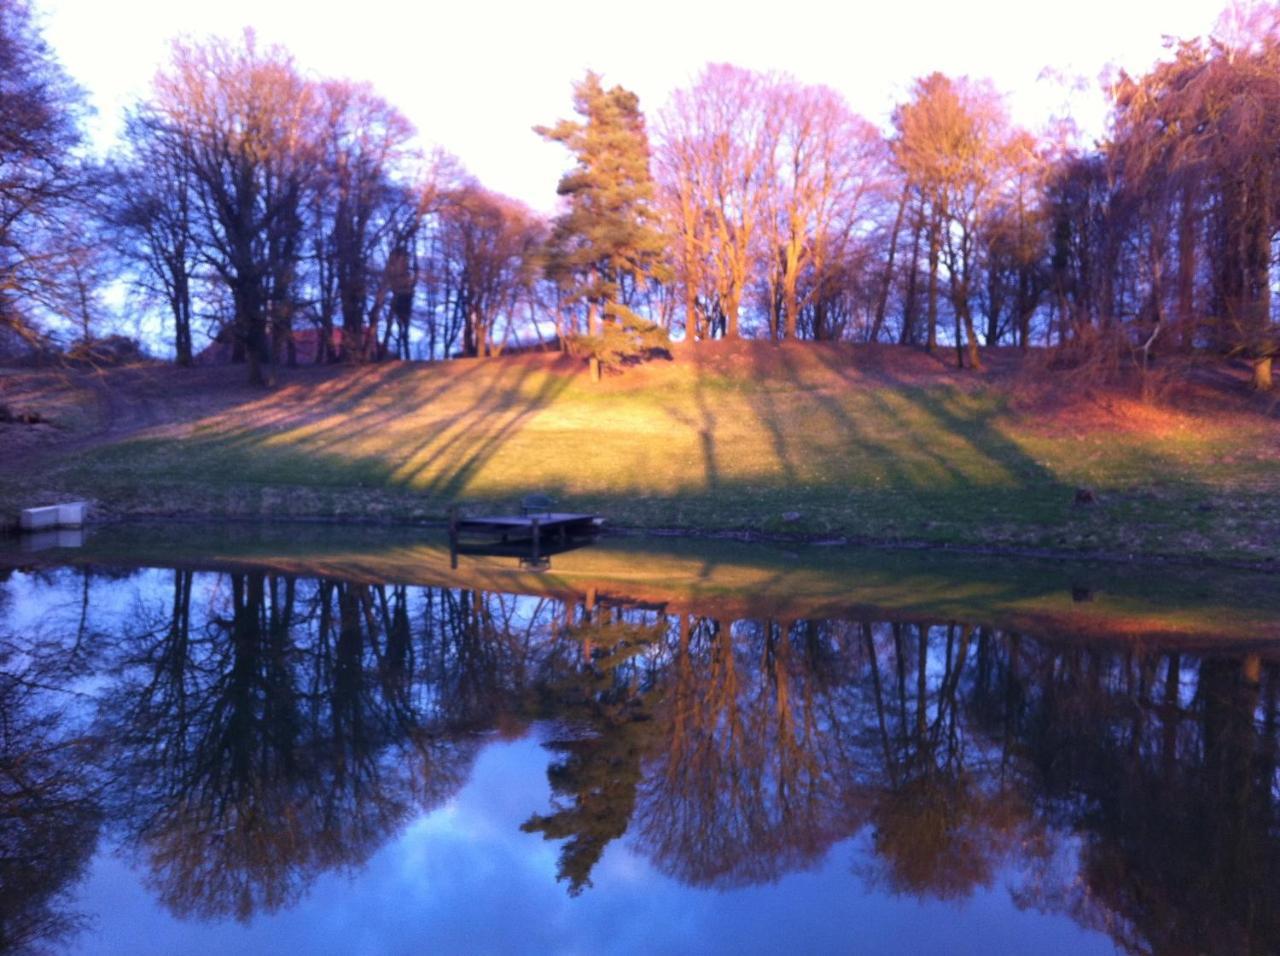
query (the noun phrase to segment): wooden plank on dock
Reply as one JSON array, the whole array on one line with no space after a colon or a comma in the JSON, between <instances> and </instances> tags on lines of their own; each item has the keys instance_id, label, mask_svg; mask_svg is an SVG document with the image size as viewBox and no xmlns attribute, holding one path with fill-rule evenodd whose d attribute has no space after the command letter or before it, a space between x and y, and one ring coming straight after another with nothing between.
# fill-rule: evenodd
<instances>
[{"instance_id":1,"label":"wooden plank on dock","mask_svg":"<svg viewBox=\"0 0 1280 956\"><path fill-rule=\"evenodd\" d=\"M457 517L450 525L457 534L470 533L498 534L508 538L532 536L535 530L542 536L559 534L565 532L574 534L593 533L603 522L597 515L553 512L523 516L485 516Z\"/></svg>"},{"instance_id":2,"label":"wooden plank on dock","mask_svg":"<svg viewBox=\"0 0 1280 956\"><path fill-rule=\"evenodd\" d=\"M598 516L588 514L548 512L516 516L480 516L458 517L459 527L478 525L512 527L530 527L535 520L544 528L562 523L599 522Z\"/></svg>"}]
</instances>

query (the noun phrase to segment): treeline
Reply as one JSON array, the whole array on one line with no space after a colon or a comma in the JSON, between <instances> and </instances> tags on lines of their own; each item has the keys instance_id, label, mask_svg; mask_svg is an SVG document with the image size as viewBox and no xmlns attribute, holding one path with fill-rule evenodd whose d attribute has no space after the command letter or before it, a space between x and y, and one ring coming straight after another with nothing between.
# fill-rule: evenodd
<instances>
[{"instance_id":1,"label":"treeline","mask_svg":"<svg viewBox=\"0 0 1280 956\"><path fill-rule=\"evenodd\" d=\"M129 113L123 149L108 162L104 219L127 241L121 246L140 286L168 307L179 364L193 361L192 323L200 319L220 330L256 382L267 364L296 361L297 332L313 329L315 361L363 361L390 356L409 358L412 332L422 333L424 355L478 354L500 333L499 317L511 322L532 293L544 226L527 207L481 188L447 157L425 158L413 149L414 130L401 114L364 84L305 78L281 48L262 49L248 33L241 42L175 43L171 65L157 77L152 97Z\"/></svg>"},{"instance_id":2,"label":"treeline","mask_svg":"<svg viewBox=\"0 0 1280 956\"><path fill-rule=\"evenodd\" d=\"M886 132L854 113L838 92L788 77L713 64L649 118L633 94L590 73L574 87L576 117L536 131L568 148L575 162L560 182L561 213L549 222L517 201L486 190L445 154L423 155L406 118L364 84L310 77L282 49L243 39L178 42L147 97L130 109L120 149L101 163L84 159L79 138L81 98L41 40L22 0L1 0L0 56L16 90L2 120L0 327L38 342L56 314L83 339L98 334L96 291L121 274L168 318L178 363L192 363L200 333L216 335L262 381L272 364L482 355L547 340L608 362L677 337L842 340L954 348L958 364L981 368L983 347L1045 345L1106 371L1172 354L1226 356L1251 362L1255 387L1269 389L1278 336L1272 299L1280 205L1280 5L1233 8L1211 38L1180 42L1143 77L1120 76L1111 86L1112 112L1106 139L1084 148L1067 132L1034 133L1014 125L990 84L936 73L917 80Z\"/></svg>"}]
</instances>

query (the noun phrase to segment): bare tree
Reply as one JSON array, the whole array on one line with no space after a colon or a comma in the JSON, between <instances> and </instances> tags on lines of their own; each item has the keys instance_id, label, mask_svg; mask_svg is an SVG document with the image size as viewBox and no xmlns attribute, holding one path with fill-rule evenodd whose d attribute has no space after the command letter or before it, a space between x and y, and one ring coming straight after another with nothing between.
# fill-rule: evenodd
<instances>
[{"instance_id":1,"label":"bare tree","mask_svg":"<svg viewBox=\"0 0 1280 956\"><path fill-rule=\"evenodd\" d=\"M330 81L320 84L314 130L320 162L312 209L317 315L323 352L327 357L358 361L371 358L378 352L377 325L392 292L390 269L394 268L404 293L408 238L416 226L418 211L417 196L398 182L415 158L408 145L415 131L405 118L369 87L344 81ZM337 356L332 354L334 313L341 317L342 337Z\"/></svg>"},{"instance_id":2,"label":"bare tree","mask_svg":"<svg viewBox=\"0 0 1280 956\"><path fill-rule=\"evenodd\" d=\"M708 65L689 90L678 90L660 117L658 132L659 168L667 205L680 211L677 217L668 217L681 229L681 277L686 286L685 305L696 312L686 319L694 339L722 335L737 339L740 333L741 316L767 211L766 200L775 178L781 118L771 105L768 93L775 81L768 76L725 64Z\"/></svg>"},{"instance_id":3,"label":"bare tree","mask_svg":"<svg viewBox=\"0 0 1280 956\"><path fill-rule=\"evenodd\" d=\"M162 301L173 323L176 362L186 367L193 363L192 323L198 263L193 209L194 187L188 155L180 137L157 116L147 111L135 111L126 119L124 151L110 167L109 190L106 197L106 219L115 230L123 258L136 268L135 281L146 297Z\"/></svg>"},{"instance_id":4,"label":"bare tree","mask_svg":"<svg viewBox=\"0 0 1280 956\"><path fill-rule=\"evenodd\" d=\"M540 263L537 255L546 235L545 225L524 205L471 183L448 191L440 197L435 265L431 273L438 284L436 300L449 318L445 326L453 332L445 343L446 352L461 332L461 354L470 357L500 352L515 325L521 306L527 304L536 284ZM497 326L505 317L506 323L501 335Z\"/></svg>"},{"instance_id":5,"label":"bare tree","mask_svg":"<svg viewBox=\"0 0 1280 956\"><path fill-rule=\"evenodd\" d=\"M976 369L982 368L973 316L973 299L978 257L978 236L995 197L995 187L1008 136L1007 121L997 95L987 86L934 73L916 83L913 99L895 112L897 160L928 212L929 286L929 347L936 347L938 265L941 261L947 272L950 302L956 323L955 345L962 360L961 324L966 342L969 364Z\"/></svg>"},{"instance_id":6,"label":"bare tree","mask_svg":"<svg viewBox=\"0 0 1280 956\"><path fill-rule=\"evenodd\" d=\"M872 125L851 111L841 96L827 87L802 85L792 80L781 80L769 93L769 110L777 115L781 133L775 180L765 192L769 246L776 251L779 277L778 311L769 323L776 337L780 323L785 321L785 337L798 338L800 313L807 305L816 305L812 330L813 338L830 337L822 306L833 275L842 269L849 244L864 223L874 192L883 186L883 139ZM802 275L809 273L807 288L802 291Z\"/></svg>"},{"instance_id":7,"label":"bare tree","mask_svg":"<svg viewBox=\"0 0 1280 956\"><path fill-rule=\"evenodd\" d=\"M1047 250L1046 209L1043 200L1046 173L1050 166L1035 138L1024 131L1013 134L1006 146L994 200L988 209L983 228L979 236L980 270L985 280L985 289L978 291L978 299L987 320L986 343L996 344L1009 334L1023 351L1029 347L1032 319L1043 297L1047 275L1045 266Z\"/></svg>"},{"instance_id":8,"label":"bare tree","mask_svg":"<svg viewBox=\"0 0 1280 956\"><path fill-rule=\"evenodd\" d=\"M95 252L92 233L77 227L93 185L90 170L77 156L84 95L70 80L41 36L26 0L0 0L0 321L0 328L33 344L43 340L50 316L83 314L85 287L77 280L89 274L89 259Z\"/></svg>"},{"instance_id":9,"label":"bare tree","mask_svg":"<svg viewBox=\"0 0 1280 956\"><path fill-rule=\"evenodd\" d=\"M248 360L250 382L266 384L265 364L270 361L269 329L288 329L295 304L297 267L301 254L304 196L317 160L307 136L307 120L314 107L315 90L297 71L288 55L279 48L260 49L251 31L238 43L216 38L203 43L175 42L170 65L155 80L150 109L178 138L192 177L200 259L214 271L229 290L234 310L231 326L237 346Z\"/></svg>"}]
</instances>

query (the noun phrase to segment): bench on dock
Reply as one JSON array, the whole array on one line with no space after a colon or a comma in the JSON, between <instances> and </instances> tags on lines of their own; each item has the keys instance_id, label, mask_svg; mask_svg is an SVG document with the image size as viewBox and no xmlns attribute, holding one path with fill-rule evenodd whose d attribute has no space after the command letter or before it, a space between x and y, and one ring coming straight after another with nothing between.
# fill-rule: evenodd
<instances>
[{"instance_id":1,"label":"bench on dock","mask_svg":"<svg viewBox=\"0 0 1280 956\"><path fill-rule=\"evenodd\" d=\"M546 495L540 494L526 496L522 500L521 505L522 515L529 516L535 514L549 514L554 504L554 500Z\"/></svg>"}]
</instances>

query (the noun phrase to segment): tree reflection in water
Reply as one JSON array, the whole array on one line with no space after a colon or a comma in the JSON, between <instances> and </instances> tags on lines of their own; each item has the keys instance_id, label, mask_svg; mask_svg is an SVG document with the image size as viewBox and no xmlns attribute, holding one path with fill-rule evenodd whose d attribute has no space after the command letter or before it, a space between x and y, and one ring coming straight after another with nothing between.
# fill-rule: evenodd
<instances>
[{"instance_id":1,"label":"tree reflection in water","mask_svg":"<svg viewBox=\"0 0 1280 956\"><path fill-rule=\"evenodd\" d=\"M574 735L555 738L547 745L561 757L547 772L558 803L551 814L536 814L523 824L522 830L565 841L559 860L557 878L568 882L570 894L577 895L591 885L590 874L609 843L626 833L634 810L642 757L651 747L652 716L648 707L650 676L636 662L662 639L661 623L629 621L607 609L583 609L579 621L563 629L562 640L579 644L581 652L577 663L559 658L559 666L547 670L540 689L544 713L574 720Z\"/></svg>"},{"instance_id":2,"label":"tree reflection in water","mask_svg":"<svg viewBox=\"0 0 1280 956\"><path fill-rule=\"evenodd\" d=\"M228 575L211 590L209 613L192 627L189 572L175 572L173 614L159 626L121 636L119 680L103 702L104 720L118 730L116 808L132 842L148 859L152 883L165 903L179 915L209 917L270 912L295 902L319 872L356 868L415 813L439 803L464 782L475 751L474 739L442 733L448 703L415 700L406 590L333 582L302 582L255 573Z\"/></svg>"},{"instance_id":3,"label":"tree reflection in water","mask_svg":"<svg viewBox=\"0 0 1280 956\"><path fill-rule=\"evenodd\" d=\"M95 758L95 741L83 731L85 722L77 695L59 690L60 686L71 687L79 677L84 658L51 653L40 635L0 630L0 952L39 952L75 933L85 921L74 907L73 889L85 872L96 845L101 817L96 781L83 772L83 766Z\"/></svg>"},{"instance_id":4,"label":"tree reflection in water","mask_svg":"<svg viewBox=\"0 0 1280 956\"><path fill-rule=\"evenodd\" d=\"M1046 640L958 622L726 619L685 608L286 577L260 571L216 574L176 570L115 583L142 595L123 626L97 627L86 581L81 621L38 655L10 636L0 666L0 928L5 946L56 936L75 925L66 900L93 851L104 812L163 903L181 917L245 919L291 906L323 871L355 871L412 819L460 790L485 739L522 736L535 721L550 753L551 806L530 812L522 830L560 843L558 874L572 895L584 892L609 845L620 840L683 884L724 888L766 883L827 860L833 845L858 835L853 865L864 880L894 893L955 900L1001 881L1022 908L1067 914L1133 952L1271 951L1280 946L1280 851L1276 783L1280 657L1270 653L1196 655L1170 648ZM95 697L73 714L68 695L34 688L71 686L91 670Z\"/></svg>"},{"instance_id":5,"label":"tree reflection in water","mask_svg":"<svg viewBox=\"0 0 1280 956\"><path fill-rule=\"evenodd\" d=\"M817 863L831 843L856 829L862 795L844 783L856 779L863 755L853 742L855 716L845 709L847 687L836 670L842 661L825 659L822 633L786 622L724 622L681 615L672 663L659 708L664 726L645 781L637 828L642 847L660 869L688 883L728 887L775 880L785 872Z\"/></svg>"}]
</instances>

